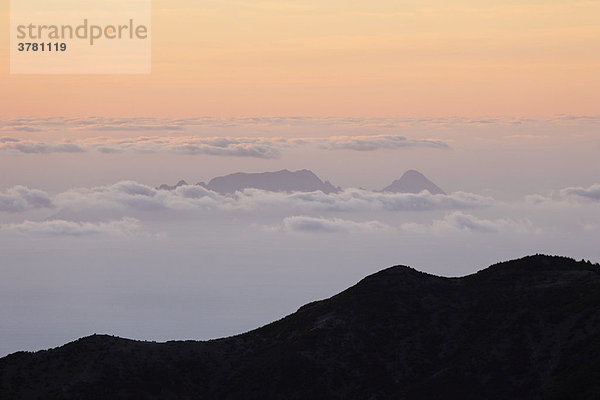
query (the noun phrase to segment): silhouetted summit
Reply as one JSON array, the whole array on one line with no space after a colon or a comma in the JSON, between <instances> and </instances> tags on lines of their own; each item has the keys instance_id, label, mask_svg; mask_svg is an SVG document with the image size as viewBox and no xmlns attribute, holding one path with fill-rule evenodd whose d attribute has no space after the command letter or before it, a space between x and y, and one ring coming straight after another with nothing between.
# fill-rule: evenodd
<instances>
[{"instance_id":1,"label":"silhouetted summit","mask_svg":"<svg viewBox=\"0 0 600 400\"><path fill-rule=\"evenodd\" d=\"M325 193L333 193L341 190L334 186L328 181L323 181L311 171L306 169L295 171L290 171L285 169L281 171L257 173L250 173L240 172L214 178L207 184L199 181L198 185L221 194L231 194L245 189L252 188L275 192L306 192L321 191ZM174 190L183 185L188 185L185 181L182 180L173 186L162 184L156 188L159 190Z\"/></svg>"},{"instance_id":2,"label":"silhouetted summit","mask_svg":"<svg viewBox=\"0 0 600 400\"><path fill-rule=\"evenodd\" d=\"M16 353L0 360L0 399L11 399L393 399L598 399L600 395L600 267L584 261L538 255L495 265L475 274L460 278L437 277L402 266L389 268L364 279L356 285L329 299L308 304L286 318L245 334L209 342L148 343L97 335L85 338L56 349L34 353Z\"/></svg>"},{"instance_id":3,"label":"silhouetted summit","mask_svg":"<svg viewBox=\"0 0 600 400\"><path fill-rule=\"evenodd\" d=\"M335 193L342 190L338 187L334 186L328 181L323 181L311 171L306 169L295 171L283 170L272 172L253 173L239 172L211 179L208 184L199 181L198 185L221 194L231 194L242 190L251 188L275 192L306 192L321 191L325 193ZM445 194L445 192L419 172L414 170L409 170L400 178L382 190L382 192L403 193L419 193L426 190L433 194ZM174 190L188 183L181 179L176 185L162 184L156 188L159 190Z\"/></svg>"},{"instance_id":4,"label":"silhouetted summit","mask_svg":"<svg viewBox=\"0 0 600 400\"><path fill-rule=\"evenodd\" d=\"M419 172L414 170L409 170L403 174L403 176L382 190L383 192L404 193L419 193L425 190L429 191L432 194L446 194L445 192Z\"/></svg>"},{"instance_id":5,"label":"silhouetted summit","mask_svg":"<svg viewBox=\"0 0 600 400\"><path fill-rule=\"evenodd\" d=\"M189 184L184 180L180 180L180 181L175 184L176 185L171 186L167 184L162 184L155 189L159 190L174 190L181 186L185 186Z\"/></svg>"},{"instance_id":6,"label":"silhouetted summit","mask_svg":"<svg viewBox=\"0 0 600 400\"><path fill-rule=\"evenodd\" d=\"M329 193L338 191L338 189L328 182L324 182L320 179L311 171L306 169L295 171L290 171L286 169L274 172L254 173L245 173L241 172L214 178L204 187L222 194L228 194L248 188L252 188L276 192L291 192L295 191L304 192L321 191L325 193Z\"/></svg>"}]
</instances>

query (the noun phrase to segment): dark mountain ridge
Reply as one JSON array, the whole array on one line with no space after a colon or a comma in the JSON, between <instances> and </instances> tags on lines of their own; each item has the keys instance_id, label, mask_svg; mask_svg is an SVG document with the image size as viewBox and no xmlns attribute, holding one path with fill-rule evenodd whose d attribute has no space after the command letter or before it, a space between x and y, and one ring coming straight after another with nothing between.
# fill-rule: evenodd
<instances>
[{"instance_id":1,"label":"dark mountain ridge","mask_svg":"<svg viewBox=\"0 0 600 400\"><path fill-rule=\"evenodd\" d=\"M186 186L189 184L184 180L179 180L175 185L171 186L167 184L162 184L155 189L159 190L174 190L181 186Z\"/></svg>"},{"instance_id":2,"label":"dark mountain ridge","mask_svg":"<svg viewBox=\"0 0 600 400\"><path fill-rule=\"evenodd\" d=\"M402 266L392 267L367 277L354 286L328 299L307 304L290 316L245 334L207 342L141 342L100 335L91 336L55 349L33 353L18 352L0 360L0 399L11 399L322 399L599 399L600 392L600 266L564 258L537 255L494 265L473 275L457 278L442 278Z\"/></svg>"}]
</instances>

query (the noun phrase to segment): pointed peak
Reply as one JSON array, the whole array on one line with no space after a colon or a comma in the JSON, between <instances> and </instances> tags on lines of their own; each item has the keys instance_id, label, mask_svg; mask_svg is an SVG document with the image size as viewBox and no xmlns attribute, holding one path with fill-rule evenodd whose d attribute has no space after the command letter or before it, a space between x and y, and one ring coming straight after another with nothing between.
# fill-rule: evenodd
<instances>
[{"instance_id":1,"label":"pointed peak","mask_svg":"<svg viewBox=\"0 0 600 400\"><path fill-rule=\"evenodd\" d=\"M408 170L403 174L401 179L407 177L412 177L410 176L417 177L421 177L426 179L424 175L420 172L416 170L411 170Z\"/></svg>"},{"instance_id":2,"label":"pointed peak","mask_svg":"<svg viewBox=\"0 0 600 400\"><path fill-rule=\"evenodd\" d=\"M393 183L382 190L383 192L404 193L411 193L415 194L426 190L433 194L446 194L445 192L421 173L415 170L408 170L403 174L401 178L394 181Z\"/></svg>"}]
</instances>

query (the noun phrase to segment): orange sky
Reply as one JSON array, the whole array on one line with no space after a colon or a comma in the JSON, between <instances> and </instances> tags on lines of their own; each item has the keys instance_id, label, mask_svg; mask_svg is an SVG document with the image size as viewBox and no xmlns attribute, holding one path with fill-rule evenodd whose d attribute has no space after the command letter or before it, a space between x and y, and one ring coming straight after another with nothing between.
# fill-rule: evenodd
<instances>
[{"instance_id":1,"label":"orange sky","mask_svg":"<svg viewBox=\"0 0 600 400\"><path fill-rule=\"evenodd\" d=\"M153 0L153 74L126 76L10 75L8 53L8 0L2 0L0 34L4 39L0 44L0 117L70 115L145 116L242 115L439 116L597 114L600 98L600 1L469 1L325 0L233 1Z\"/></svg>"}]
</instances>

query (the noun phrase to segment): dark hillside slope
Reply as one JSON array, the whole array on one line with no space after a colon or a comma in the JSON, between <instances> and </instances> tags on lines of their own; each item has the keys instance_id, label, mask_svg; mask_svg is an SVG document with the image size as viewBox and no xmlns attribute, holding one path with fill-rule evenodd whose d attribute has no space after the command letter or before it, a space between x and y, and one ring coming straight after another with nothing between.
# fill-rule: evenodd
<instances>
[{"instance_id":1,"label":"dark hillside slope","mask_svg":"<svg viewBox=\"0 0 600 400\"><path fill-rule=\"evenodd\" d=\"M435 277L404 266L393 267L367 277L353 287L329 299L308 304L286 318L245 334L209 342L189 342L149 343L95 335L52 350L33 353L17 353L0 360L0 398L106 399L511 399L600 399L600 267L560 257L532 256L492 266L471 276L459 278Z\"/></svg>"}]
</instances>

